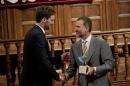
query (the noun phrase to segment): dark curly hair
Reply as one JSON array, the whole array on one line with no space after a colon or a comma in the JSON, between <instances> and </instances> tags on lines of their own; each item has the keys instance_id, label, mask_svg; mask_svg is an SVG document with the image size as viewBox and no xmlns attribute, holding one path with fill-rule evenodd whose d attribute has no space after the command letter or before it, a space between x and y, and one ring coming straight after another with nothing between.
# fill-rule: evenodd
<instances>
[{"instance_id":1,"label":"dark curly hair","mask_svg":"<svg viewBox=\"0 0 130 86\"><path fill-rule=\"evenodd\" d=\"M55 14L55 13L54 9L50 6L41 6L37 8L36 11L36 22L39 22L37 23L41 22L42 19L45 18L47 19L51 16Z\"/></svg>"}]
</instances>

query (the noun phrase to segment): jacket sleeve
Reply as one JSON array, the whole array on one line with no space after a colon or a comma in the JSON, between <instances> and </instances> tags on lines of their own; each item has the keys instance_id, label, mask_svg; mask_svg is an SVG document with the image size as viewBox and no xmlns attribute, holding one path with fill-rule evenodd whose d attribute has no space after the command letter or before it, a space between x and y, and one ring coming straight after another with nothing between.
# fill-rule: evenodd
<instances>
[{"instance_id":1,"label":"jacket sleeve","mask_svg":"<svg viewBox=\"0 0 130 86\"><path fill-rule=\"evenodd\" d=\"M51 77L56 80L59 80L59 75L54 68L50 61L48 56L48 52L46 48L46 45L47 41L45 37L45 35L41 34L37 34L39 35L35 35L37 36L35 37L37 41L36 43L37 47L36 46L37 50L36 48L37 51L35 52L39 54L37 58L38 58L39 63L39 67L38 65L39 69L40 69L45 71L50 74Z\"/></svg>"},{"instance_id":2,"label":"jacket sleeve","mask_svg":"<svg viewBox=\"0 0 130 86\"><path fill-rule=\"evenodd\" d=\"M73 52L73 50L71 46L70 53L70 63L66 71L65 75L67 80L68 80L74 76L76 74L77 70L77 64L74 57Z\"/></svg>"},{"instance_id":3,"label":"jacket sleeve","mask_svg":"<svg viewBox=\"0 0 130 86\"><path fill-rule=\"evenodd\" d=\"M100 49L101 63L101 65L97 66L96 69L96 76L101 76L105 74L114 68L114 61L112 53L110 48L108 44L103 40L101 41L100 42L100 47L101 45Z\"/></svg>"}]
</instances>

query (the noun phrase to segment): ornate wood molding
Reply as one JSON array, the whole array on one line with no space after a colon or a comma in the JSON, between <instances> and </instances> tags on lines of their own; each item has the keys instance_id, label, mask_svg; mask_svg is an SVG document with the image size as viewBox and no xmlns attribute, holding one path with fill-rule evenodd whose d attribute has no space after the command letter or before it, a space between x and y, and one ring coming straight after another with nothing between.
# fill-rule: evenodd
<instances>
[{"instance_id":1,"label":"ornate wood molding","mask_svg":"<svg viewBox=\"0 0 130 86\"><path fill-rule=\"evenodd\" d=\"M94 0L0 0L0 8L7 8L14 7L12 8L23 7L30 7L42 5L49 5L62 4L68 4L81 3L90 3Z\"/></svg>"}]
</instances>

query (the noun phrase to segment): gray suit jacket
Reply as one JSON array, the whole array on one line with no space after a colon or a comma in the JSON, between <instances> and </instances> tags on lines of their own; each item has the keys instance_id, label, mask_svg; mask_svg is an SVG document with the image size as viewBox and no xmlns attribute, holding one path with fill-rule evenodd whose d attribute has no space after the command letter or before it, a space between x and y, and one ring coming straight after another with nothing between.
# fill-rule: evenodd
<instances>
[{"instance_id":1,"label":"gray suit jacket","mask_svg":"<svg viewBox=\"0 0 130 86\"><path fill-rule=\"evenodd\" d=\"M90 43L90 44L87 57L86 58L84 61L86 62L84 63L83 64L80 60L82 55L82 45L81 40L72 45L70 51L70 57L71 59L70 64L68 68L65 73L68 80L75 74L80 65L88 65L94 67L96 67L96 73L93 75L89 76L81 74L78 74L78 85L81 86L109 86L108 79L107 81L107 76L106 76L108 71L112 70L114 66L114 62L111 50L108 44L102 39L97 38L93 36L92 37Z\"/></svg>"}]
</instances>

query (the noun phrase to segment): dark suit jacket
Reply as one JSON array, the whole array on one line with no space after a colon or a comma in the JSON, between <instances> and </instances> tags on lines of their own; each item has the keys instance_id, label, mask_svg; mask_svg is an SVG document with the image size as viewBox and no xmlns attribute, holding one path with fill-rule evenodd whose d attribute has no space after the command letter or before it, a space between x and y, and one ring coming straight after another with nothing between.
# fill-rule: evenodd
<instances>
[{"instance_id":1,"label":"dark suit jacket","mask_svg":"<svg viewBox=\"0 0 130 86\"><path fill-rule=\"evenodd\" d=\"M81 74L78 74L78 82L79 86L109 86L109 83L106 75L108 71L112 70L114 66L114 62L111 50L108 44L102 39L97 38L93 36L92 37L90 43L90 44L89 48L88 53L85 60L84 59L85 63L85 64L80 61L80 57L82 56L82 44L81 40L72 45L70 52L71 61L69 66L66 72L67 79L69 79L73 76L80 65L90 65L88 66L96 67L96 73L94 75L90 76L85 75Z\"/></svg>"},{"instance_id":2,"label":"dark suit jacket","mask_svg":"<svg viewBox=\"0 0 130 86\"><path fill-rule=\"evenodd\" d=\"M59 80L59 75L58 75L50 62L49 57L50 59L50 55L48 43L44 33L42 31L39 26L35 25L32 29L28 31L25 37L24 44L24 49L23 64L23 68L21 81L21 85L24 86L33 86L34 82L35 84L37 83L41 83L42 85L43 86L52 86L52 79Z\"/></svg>"}]
</instances>

